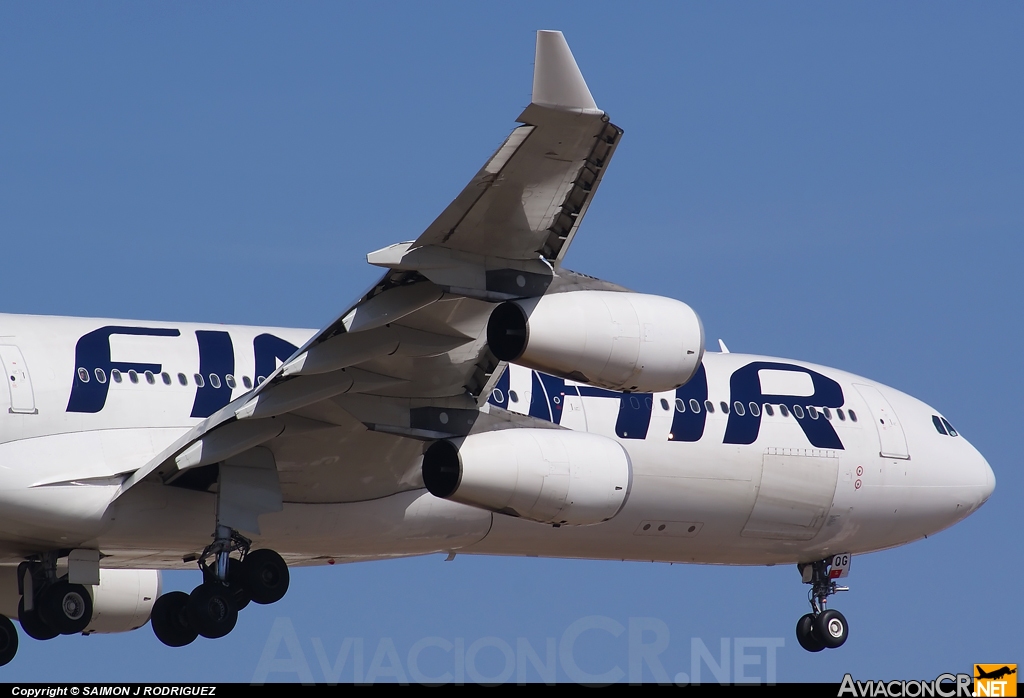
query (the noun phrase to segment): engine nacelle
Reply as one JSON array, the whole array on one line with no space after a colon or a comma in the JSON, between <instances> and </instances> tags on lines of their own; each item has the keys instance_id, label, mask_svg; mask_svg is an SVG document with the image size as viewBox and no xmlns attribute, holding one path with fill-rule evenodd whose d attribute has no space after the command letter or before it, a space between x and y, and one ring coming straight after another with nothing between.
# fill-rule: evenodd
<instances>
[{"instance_id":1,"label":"engine nacelle","mask_svg":"<svg viewBox=\"0 0 1024 698\"><path fill-rule=\"evenodd\" d=\"M93 600L93 617L83 634L125 632L139 628L148 622L155 602L161 593L161 576L159 570L105 569L100 569L100 585L87 587L92 590Z\"/></svg>"},{"instance_id":2,"label":"engine nacelle","mask_svg":"<svg viewBox=\"0 0 1024 698\"><path fill-rule=\"evenodd\" d=\"M148 622L154 604L161 592L161 573L156 570L100 569L100 585L85 587L91 592L93 599L93 617L83 634L124 632L137 629ZM0 612L16 620L19 600L17 574L17 567L0 567Z\"/></svg>"},{"instance_id":3,"label":"engine nacelle","mask_svg":"<svg viewBox=\"0 0 1024 698\"><path fill-rule=\"evenodd\" d=\"M686 304L670 298L634 293L603 291L573 291L500 304L491 314L487 329L487 339L492 352L500 359L565 378L614 390L634 392L656 392L675 389L689 381L699 368L704 350L704 330L698 315Z\"/></svg>"},{"instance_id":4,"label":"engine nacelle","mask_svg":"<svg viewBox=\"0 0 1024 698\"><path fill-rule=\"evenodd\" d=\"M631 464L620 443L602 436L574 431L524 428L494 431L433 443L424 454L422 472L425 485L433 495L479 508L549 524L587 525L603 522L615 516L623 506L631 486Z\"/></svg>"}]
</instances>

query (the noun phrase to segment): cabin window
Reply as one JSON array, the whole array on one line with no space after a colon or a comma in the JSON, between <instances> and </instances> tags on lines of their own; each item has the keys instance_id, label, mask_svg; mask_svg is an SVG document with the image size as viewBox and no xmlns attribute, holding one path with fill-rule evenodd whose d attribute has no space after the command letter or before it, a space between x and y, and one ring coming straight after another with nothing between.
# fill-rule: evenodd
<instances>
[{"instance_id":1,"label":"cabin window","mask_svg":"<svg viewBox=\"0 0 1024 698\"><path fill-rule=\"evenodd\" d=\"M733 409L735 413L739 416L744 416L745 412L745 409L742 403L736 400L733 405Z\"/></svg>"},{"instance_id":2,"label":"cabin window","mask_svg":"<svg viewBox=\"0 0 1024 698\"><path fill-rule=\"evenodd\" d=\"M152 385L155 384L155 376L152 371L146 370L144 375L148 384Z\"/></svg>"},{"instance_id":3,"label":"cabin window","mask_svg":"<svg viewBox=\"0 0 1024 698\"><path fill-rule=\"evenodd\" d=\"M513 390L509 390L509 397L511 401L511 402L516 403L520 400L519 399L517 392Z\"/></svg>"},{"instance_id":4,"label":"cabin window","mask_svg":"<svg viewBox=\"0 0 1024 698\"><path fill-rule=\"evenodd\" d=\"M724 415L729 413L729 404L723 401L720 401L720 407Z\"/></svg>"},{"instance_id":5,"label":"cabin window","mask_svg":"<svg viewBox=\"0 0 1024 698\"><path fill-rule=\"evenodd\" d=\"M162 372L161 375L162 380L165 385L172 385L172 380L170 374L166 372Z\"/></svg>"},{"instance_id":6,"label":"cabin window","mask_svg":"<svg viewBox=\"0 0 1024 698\"><path fill-rule=\"evenodd\" d=\"M812 406L807 406L807 412L811 419L818 419L818 412L816 408Z\"/></svg>"},{"instance_id":7,"label":"cabin window","mask_svg":"<svg viewBox=\"0 0 1024 698\"><path fill-rule=\"evenodd\" d=\"M225 376L225 382L229 388L234 389L238 386L233 375L229 374Z\"/></svg>"},{"instance_id":8,"label":"cabin window","mask_svg":"<svg viewBox=\"0 0 1024 698\"><path fill-rule=\"evenodd\" d=\"M88 383L90 379L89 371L83 367L79 367L77 371L80 381L84 383Z\"/></svg>"},{"instance_id":9,"label":"cabin window","mask_svg":"<svg viewBox=\"0 0 1024 698\"><path fill-rule=\"evenodd\" d=\"M203 388L205 384L205 380L201 374L196 373L193 377L195 383L198 388Z\"/></svg>"},{"instance_id":10,"label":"cabin window","mask_svg":"<svg viewBox=\"0 0 1024 698\"><path fill-rule=\"evenodd\" d=\"M139 380L138 373L133 369L128 371L130 381L134 384L137 384Z\"/></svg>"},{"instance_id":11,"label":"cabin window","mask_svg":"<svg viewBox=\"0 0 1024 698\"><path fill-rule=\"evenodd\" d=\"M685 412L685 402L680 398L675 398L675 407L678 412Z\"/></svg>"},{"instance_id":12,"label":"cabin window","mask_svg":"<svg viewBox=\"0 0 1024 698\"><path fill-rule=\"evenodd\" d=\"M183 373L178 373L177 377L178 377L179 384L183 386L187 386L188 384L188 380L185 374Z\"/></svg>"},{"instance_id":13,"label":"cabin window","mask_svg":"<svg viewBox=\"0 0 1024 698\"><path fill-rule=\"evenodd\" d=\"M264 376L258 376L257 379L257 385L259 385L266 381L266 377Z\"/></svg>"},{"instance_id":14,"label":"cabin window","mask_svg":"<svg viewBox=\"0 0 1024 698\"><path fill-rule=\"evenodd\" d=\"M122 377L121 372L117 369L111 369L111 379L116 383L122 383Z\"/></svg>"},{"instance_id":15,"label":"cabin window","mask_svg":"<svg viewBox=\"0 0 1024 698\"><path fill-rule=\"evenodd\" d=\"M217 374L211 373L209 376L209 382L211 386L215 389L219 389L221 386L221 382L220 378Z\"/></svg>"},{"instance_id":16,"label":"cabin window","mask_svg":"<svg viewBox=\"0 0 1024 698\"><path fill-rule=\"evenodd\" d=\"M715 410L713 404L710 400L706 400L704 404L705 408L706 409L708 413L713 414Z\"/></svg>"},{"instance_id":17,"label":"cabin window","mask_svg":"<svg viewBox=\"0 0 1024 698\"><path fill-rule=\"evenodd\" d=\"M94 369L94 374L96 378L99 383L106 383L107 378L104 370L100 368Z\"/></svg>"},{"instance_id":18,"label":"cabin window","mask_svg":"<svg viewBox=\"0 0 1024 698\"><path fill-rule=\"evenodd\" d=\"M837 408L836 411L837 417L838 417L840 421L845 421L846 417L844 412L842 408Z\"/></svg>"},{"instance_id":19,"label":"cabin window","mask_svg":"<svg viewBox=\"0 0 1024 698\"><path fill-rule=\"evenodd\" d=\"M849 409L848 412L849 417L852 422L857 422L858 420L856 413L851 409Z\"/></svg>"},{"instance_id":20,"label":"cabin window","mask_svg":"<svg viewBox=\"0 0 1024 698\"><path fill-rule=\"evenodd\" d=\"M764 406L764 412L769 416L774 416L774 409L772 405L766 403Z\"/></svg>"},{"instance_id":21,"label":"cabin window","mask_svg":"<svg viewBox=\"0 0 1024 698\"><path fill-rule=\"evenodd\" d=\"M797 404L792 407L792 411L794 415L797 419L801 419L805 417L803 407Z\"/></svg>"},{"instance_id":22,"label":"cabin window","mask_svg":"<svg viewBox=\"0 0 1024 698\"><path fill-rule=\"evenodd\" d=\"M749 406L749 410L751 415L756 417L760 416L760 408L758 404L754 402L750 402L748 406Z\"/></svg>"},{"instance_id":23,"label":"cabin window","mask_svg":"<svg viewBox=\"0 0 1024 698\"><path fill-rule=\"evenodd\" d=\"M700 413L701 409L700 403L695 399L690 398L689 403L692 412L696 413Z\"/></svg>"},{"instance_id":24,"label":"cabin window","mask_svg":"<svg viewBox=\"0 0 1024 698\"><path fill-rule=\"evenodd\" d=\"M831 410L827 407L823 407L822 411L826 419L830 420L832 419L832 415Z\"/></svg>"},{"instance_id":25,"label":"cabin window","mask_svg":"<svg viewBox=\"0 0 1024 698\"><path fill-rule=\"evenodd\" d=\"M662 410L666 411L670 410L670 406L669 403L666 399L662 398L660 401L660 403Z\"/></svg>"},{"instance_id":26,"label":"cabin window","mask_svg":"<svg viewBox=\"0 0 1024 698\"><path fill-rule=\"evenodd\" d=\"M788 417L789 416L789 412L787 406L784 404L780 404L779 407L780 415L784 417Z\"/></svg>"},{"instance_id":27,"label":"cabin window","mask_svg":"<svg viewBox=\"0 0 1024 698\"><path fill-rule=\"evenodd\" d=\"M251 389L252 387L252 383L251 379L247 376L243 376L243 384L246 389Z\"/></svg>"}]
</instances>

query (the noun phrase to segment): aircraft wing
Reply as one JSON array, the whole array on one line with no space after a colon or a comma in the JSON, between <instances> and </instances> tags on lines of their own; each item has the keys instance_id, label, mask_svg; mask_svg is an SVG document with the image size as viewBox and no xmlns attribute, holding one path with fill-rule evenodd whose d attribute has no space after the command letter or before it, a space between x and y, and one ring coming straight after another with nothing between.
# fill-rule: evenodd
<instances>
[{"instance_id":1,"label":"aircraft wing","mask_svg":"<svg viewBox=\"0 0 1024 698\"><path fill-rule=\"evenodd\" d=\"M215 413L125 480L121 495L144 480L208 489L217 478L211 467L263 454L241 467L258 468L269 452L275 460L285 501L351 501L423 486L410 467L422 452L422 441L494 428L494 418L480 408L504 368L486 346L486 322L497 302L577 289L626 289L561 268L561 263L622 134L597 107L561 32L538 32L532 103L519 115L520 124L457 197L415 241L391 246L368 255L368 262L388 269L379 281L353 305L311 339L263 383Z\"/></svg>"}]
</instances>

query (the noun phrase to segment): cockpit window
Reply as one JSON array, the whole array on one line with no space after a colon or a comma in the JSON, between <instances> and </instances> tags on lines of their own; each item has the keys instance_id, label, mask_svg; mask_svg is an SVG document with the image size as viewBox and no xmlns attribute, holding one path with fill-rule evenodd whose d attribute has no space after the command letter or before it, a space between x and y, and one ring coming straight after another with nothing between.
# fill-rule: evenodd
<instances>
[{"instance_id":1,"label":"cockpit window","mask_svg":"<svg viewBox=\"0 0 1024 698\"><path fill-rule=\"evenodd\" d=\"M943 435L949 435L942 423L941 419L937 416L933 414L932 419L933 424L938 432Z\"/></svg>"},{"instance_id":2,"label":"cockpit window","mask_svg":"<svg viewBox=\"0 0 1024 698\"><path fill-rule=\"evenodd\" d=\"M945 427L949 435L954 437L958 435L957 431L951 425L945 418L941 418L942 423Z\"/></svg>"}]
</instances>

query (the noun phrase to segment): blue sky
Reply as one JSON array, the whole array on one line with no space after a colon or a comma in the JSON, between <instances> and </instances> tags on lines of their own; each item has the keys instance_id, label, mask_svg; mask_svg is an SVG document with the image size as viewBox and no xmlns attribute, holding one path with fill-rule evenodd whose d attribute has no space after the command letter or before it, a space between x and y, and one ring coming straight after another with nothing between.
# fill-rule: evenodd
<instances>
[{"instance_id":1,"label":"blue sky","mask_svg":"<svg viewBox=\"0 0 1024 698\"><path fill-rule=\"evenodd\" d=\"M0 278L3 312L320 327L377 278L364 253L420 234L500 143L529 99L535 30L563 29L595 97L626 134L566 261L569 267L640 290L683 299L700 313L712 343L721 336L733 350L810 360L868 376L935 404L991 462L999 484L990 502L964 523L912 546L855 558L847 593L834 602L850 619L851 639L842 649L808 656L796 644L792 626L807 604L795 567L725 567L439 556L294 571L291 592L278 605L247 609L230 637L174 650L159 645L149 628L119 636L24 641L16 661L0 671L1 680L251 680L267 647L294 671L269 673L268 680L295 680L304 660L314 681L324 680L348 637L362 642L367 673L378 650L386 669L390 642L407 673L408 650L429 637L418 664L428 676L452 672L471 646L481 677L501 674L504 643L519 655L520 637L541 655L580 622L595 624L576 644L579 667L597 675L618 666L629 678L629 628L670 633L661 660L669 678L690 670L691 648L701 642L719 660L722 637L736 656L737 638L779 638L777 680L929 678L979 662L1024 661L1020 515L1021 289L1024 254L1024 44L1020 40L1024 8L1012 3L704 4L539 3L233 4L105 3L0 5L0 234L7 260ZM191 589L198 573L167 576L167 587ZM765 679L767 654L750 651L762 661L745 672ZM351 656L340 678L353 678Z\"/></svg>"}]
</instances>

